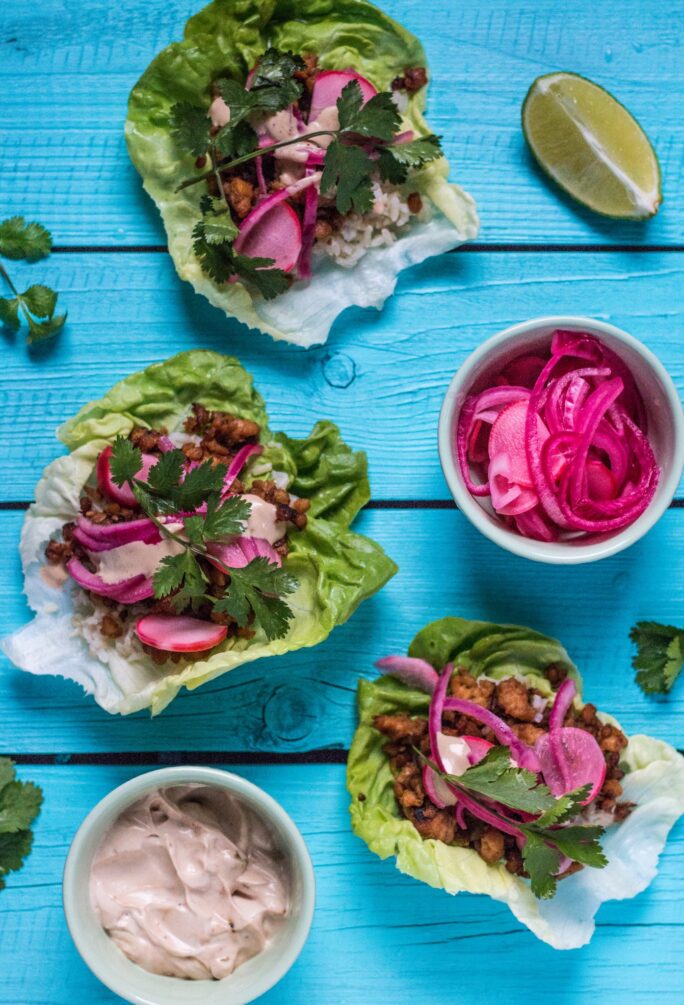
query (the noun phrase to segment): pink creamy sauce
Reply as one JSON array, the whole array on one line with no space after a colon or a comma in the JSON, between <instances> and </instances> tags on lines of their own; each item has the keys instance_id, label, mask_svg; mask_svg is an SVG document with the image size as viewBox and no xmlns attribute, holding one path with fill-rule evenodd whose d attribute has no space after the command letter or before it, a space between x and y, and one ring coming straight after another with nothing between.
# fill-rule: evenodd
<instances>
[{"instance_id":1,"label":"pink creamy sauce","mask_svg":"<svg viewBox=\"0 0 684 1005\"><path fill-rule=\"evenodd\" d=\"M266 948L287 915L289 902L289 879L284 857L273 835L260 817L229 793L215 786L171 786L151 793L134 803L118 817L98 848L91 867L90 882L91 903L104 930L129 959L151 973L187 979L221 979Z\"/></svg>"}]
</instances>

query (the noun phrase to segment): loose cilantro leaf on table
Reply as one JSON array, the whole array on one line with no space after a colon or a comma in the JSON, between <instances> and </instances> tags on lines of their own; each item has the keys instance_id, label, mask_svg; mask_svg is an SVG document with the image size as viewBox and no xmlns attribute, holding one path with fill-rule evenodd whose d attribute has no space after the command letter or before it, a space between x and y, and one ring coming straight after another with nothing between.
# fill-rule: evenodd
<instances>
[{"instance_id":1,"label":"loose cilantro leaf on table","mask_svg":"<svg viewBox=\"0 0 684 1005\"><path fill-rule=\"evenodd\" d=\"M9 872L19 870L32 847L32 834L30 828L38 814L42 803L42 793L39 787L30 782L17 781L13 762L8 758L0 757L0 890L5 886L4 878Z\"/></svg>"},{"instance_id":2,"label":"loose cilantro leaf on table","mask_svg":"<svg viewBox=\"0 0 684 1005\"><path fill-rule=\"evenodd\" d=\"M67 314L56 315L57 293L46 285L33 284L20 293L4 267L0 263L0 275L13 295L9 297L0 297L0 323L12 332L18 331L23 318L28 327L28 344L41 341L57 333L64 326ZM0 255L15 260L23 259L29 262L34 262L49 255L52 245L51 234L41 225L34 222L26 223L23 217L17 216L0 223Z\"/></svg>"},{"instance_id":3,"label":"loose cilantro leaf on table","mask_svg":"<svg viewBox=\"0 0 684 1005\"><path fill-rule=\"evenodd\" d=\"M50 255L52 247L52 237L48 230L37 222L26 222L24 216L15 216L0 222L0 255L13 260L24 260L30 262L35 262Z\"/></svg>"},{"instance_id":4,"label":"loose cilantro leaf on table","mask_svg":"<svg viewBox=\"0 0 684 1005\"><path fill-rule=\"evenodd\" d=\"M636 673L636 681L646 694L663 694L670 691L681 672L684 661L684 630L650 621L640 621L631 629L630 638L638 648L632 662Z\"/></svg>"},{"instance_id":5,"label":"loose cilantro leaf on table","mask_svg":"<svg viewBox=\"0 0 684 1005\"><path fill-rule=\"evenodd\" d=\"M243 628L252 615L269 640L285 635L294 613L281 598L297 589L297 580L275 564L262 557L239 569L223 567L218 557L209 550L212 543L235 537L243 532L251 512L251 504L241 496L222 496L228 466L206 461L187 471L183 452L175 449L164 453L150 469L145 483L136 477L142 466L142 453L125 438L118 437L113 444L110 465L112 479L119 486L130 485L144 513L153 520L162 535L170 538L183 549L176 554L165 556L153 577L154 596L159 599L169 598L175 609L181 611L189 607L194 611L207 604L216 612L229 614ZM219 599L209 592L210 581L199 559L208 559L226 574L225 591ZM176 515L175 521L160 519L164 516Z\"/></svg>"}]
</instances>

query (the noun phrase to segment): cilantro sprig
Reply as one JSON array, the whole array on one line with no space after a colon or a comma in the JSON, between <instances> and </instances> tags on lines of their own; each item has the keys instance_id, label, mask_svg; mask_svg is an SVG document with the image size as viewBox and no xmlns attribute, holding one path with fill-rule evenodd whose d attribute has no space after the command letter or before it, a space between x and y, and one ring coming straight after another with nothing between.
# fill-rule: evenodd
<instances>
[{"instance_id":1,"label":"cilantro sprig","mask_svg":"<svg viewBox=\"0 0 684 1005\"><path fill-rule=\"evenodd\" d=\"M21 782L16 779L15 766L9 758L0 757L0 891L5 885L5 878L10 872L20 870L32 847L32 837L31 826L39 813L43 798L41 789L30 782Z\"/></svg>"},{"instance_id":2,"label":"cilantro sprig","mask_svg":"<svg viewBox=\"0 0 684 1005\"><path fill-rule=\"evenodd\" d=\"M9 297L0 297L0 323L13 332L19 331L23 319L28 327L27 343L32 344L55 335L65 324L67 313L56 315L57 293L48 286L34 283L22 292L17 289L5 267L0 262L0 275L13 295ZM49 256L52 246L52 239L49 231L37 222L26 222L23 216L14 216L0 223L0 255L12 260L23 260L32 263Z\"/></svg>"},{"instance_id":3,"label":"cilantro sprig","mask_svg":"<svg viewBox=\"0 0 684 1005\"><path fill-rule=\"evenodd\" d=\"M150 468L145 483L136 477L142 466L142 452L127 439L118 436L113 445L110 466L112 480L121 487L126 483L130 486L142 510L155 524L162 534L176 542L181 548L180 552L165 557L153 577L154 596L158 599L168 598L176 610L197 609L209 605L215 612L227 614L244 628L253 616L270 641L284 636L294 615L290 607L282 598L294 592L298 584L296 578L261 556L240 569L223 566L218 557L210 552L210 544L241 534L252 510L250 503L241 496L222 496L227 466L206 461L187 471L185 466L186 456L179 450L168 451ZM226 574L225 592L218 598L210 592L211 583L200 559L208 560ZM177 516L171 525L163 517Z\"/></svg>"},{"instance_id":4,"label":"cilantro sprig","mask_svg":"<svg viewBox=\"0 0 684 1005\"><path fill-rule=\"evenodd\" d=\"M377 175L381 180L400 185L407 180L409 172L442 155L439 137L430 135L405 142L399 134L402 120L390 92L380 92L365 103L358 81L349 81L337 101L339 128L317 129L261 148L250 121L256 115L266 115L290 107L301 97L302 85L294 76L304 62L296 55L268 48L251 74L249 88L230 78L217 81L216 90L230 108L230 121L218 130L213 128L207 110L183 101L172 106L169 116L170 129L178 145L196 157L208 155L211 167L203 173L180 183L177 192L213 176L220 198L203 197L200 203L202 217L193 230L194 250L204 272L217 283L240 280L256 288L268 300L288 289L289 277L269 258L252 258L234 253L233 242L238 233L223 186L222 173L286 146L327 135L331 141L326 150L320 184L321 194L334 199L336 208L341 214L369 212L373 204L373 178Z\"/></svg>"},{"instance_id":5,"label":"cilantro sprig","mask_svg":"<svg viewBox=\"0 0 684 1005\"><path fill-rule=\"evenodd\" d=\"M571 823L581 812L590 787L586 786L555 798L546 785L539 783L536 774L511 764L510 753L506 747L500 746L491 749L483 760L457 777L441 771L436 765L422 754L420 756L437 774L451 785L480 801L484 800L488 812L508 825L512 823L525 839L522 851L524 868L529 875L533 894L540 899L553 898L557 887L557 877L564 856L575 862L596 868L603 868L608 863L599 842L604 830L600 826ZM534 821L524 822L501 816L500 805L518 813L537 815Z\"/></svg>"},{"instance_id":6,"label":"cilantro sprig","mask_svg":"<svg viewBox=\"0 0 684 1005\"><path fill-rule=\"evenodd\" d=\"M684 630L652 621L640 621L631 629L630 638L638 648L632 662L636 672L636 682L646 694L666 694L671 690L682 670L684 663Z\"/></svg>"}]
</instances>

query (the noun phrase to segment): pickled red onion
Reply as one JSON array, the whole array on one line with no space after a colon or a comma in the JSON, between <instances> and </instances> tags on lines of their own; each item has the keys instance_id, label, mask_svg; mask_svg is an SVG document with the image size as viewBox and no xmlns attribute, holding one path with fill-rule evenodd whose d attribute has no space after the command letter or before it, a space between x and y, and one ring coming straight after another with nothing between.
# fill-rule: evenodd
<instances>
[{"instance_id":1,"label":"pickled red onion","mask_svg":"<svg viewBox=\"0 0 684 1005\"><path fill-rule=\"evenodd\" d=\"M646 410L629 367L611 350L589 333L557 330L544 357L541 353L522 355L508 362L485 389L466 398L456 428L456 448L461 474L470 493L476 497L489 496L494 510L510 528L536 540L552 541L579 534L602 534L620 530L634 522L650 506L661 473L646 433Z\"/></svg>"}]
</instances>

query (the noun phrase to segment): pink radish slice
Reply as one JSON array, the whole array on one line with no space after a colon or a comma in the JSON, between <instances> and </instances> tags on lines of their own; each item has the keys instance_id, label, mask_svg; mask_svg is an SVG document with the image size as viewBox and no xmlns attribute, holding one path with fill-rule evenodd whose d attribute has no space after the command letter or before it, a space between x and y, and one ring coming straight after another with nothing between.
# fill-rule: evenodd
<instances>
[{"instance_id":1,"label":"pink radish slice","mask_svg":"<svg viewBox=\"0 0 684 1005\"><path fill-rule=\"evenodd\" d=\"M558 797L585 785L591 785L591 791L584 804L591 802L601 790L606 775L606 763L602 752L595 738L585 730L575 727L563 727L540 737L535 746L535 751L539 759L544 780L554 796Z\"/></svg>"},{"instance_id":2,"label":"pink radish slice","mask_svg":"<svg viewBox=\"0 0 684 1005\"><path fill-rule=\"evenodd\" d=\"M244 219L234 245L235 252L251 258L264 258L273 259L274 263L272 267L288 271L292 270L298 261L302 245L302 233L300 221L294 209L287 202L282 201L275 204L264 213L259 213L259 205Z\"/></svg>"},{"instance_id":3,"label":"pink radish slice","mask_svg":"<svg viewBox=\"0 0 684 1005\"><path fill-rule=\"evenodd\" d=\"M227 627L187 616L148 615L139 619L136 624L136 634L143 643L157 649L173 652L199 652L212 649L227 637Z\"/></svg>"},{"instance_id":4,"label":"pink radish slice","mask_svg":"<svg viewBox=\"0 0 684 1005\"><path fill-rule=\"evenodd\" d=\"M552 542L558 540L558 533L546 516L541 506L539 506L515 517L515 521L518 531L524 536L547 542Z\"/></svg>"},{"instance_id":5,"label":"pink radish slice","mask_svg":"<svg viewBox=\"0 0 684 1005\"><path fill-rule=\"evenodd\" d=\"M494 423L491 430L488 448L490 459L501 453L507 453L511 459L511 480L527 487L533 487L533 481L526 456L526 425L528 410L528 401L518 401L504 408ZM537 416L537 426L540 445L548 438L549 433L541 419Z\"/></svg>"},{"instance_id":6,"label":"pink radish slice","mask_svg":"<svg viewBox=\"0 0 684 1005\"><path fill-rule=\"evenodd\" d=\"M518 483L513 477L514 467L513 458L507 453L503 452L492 457L488 470L488 476L493 508L501 515L514 516L534 508L538 504L539 499L534 489Z\"/></svg>"},{"instance_id":7,"label":"pink radish slice","mask_svg":"<svg viewBox=\"0 0 684 1005\"><path fill-rule=\"evenodd\" d=\"M409 686L432 694L436 688L439 678L438 674L432 666L424 660L410 657L396 656L388 656L375 662L376 668L391 675Z\"/></svg>"},{"instance_id":8,"label":"pink radish slice","mask_svg":"<svg viewBox=\"0 0 684 1005\"><path fill-rule=\"evenodd\" d=\"M229 568L243 568L255 559L261 557L266 558L270 564L282 565L282 558L269 542L264 539L241 536L227 543L211 542L208 547L209 554L215 557L217 561L212 563L218 568L224 567Z\"/></svg>"},{"instance_id":9,"label":"pink radish slice","mask_svg":"<svg viewBox=\"0 0 684 1005\"><path fill-rule=\"evenodd\" d=\"M502 374L510 384L526 387L531 389L534 385L539 375L546 364L546 360L539 356L533 355L524 355L512 360L503 369Z\"/></svg>"},{"instance_id":10,"label":"pink radish slice","mask_svg":"<svg viewBox=\"0 0 684 1005\"><path fill-rule=\"evenodd\" d=\"M361 89L364 104L377 93L376 89L367 79L352 71L333 71L320 72L316 77L311 96L309 123L313 123L324 109L335 106L345 86L353 80L357 81Z\"/></svg>"},{"instance_id":11,"label":"pink radish slice","mask_svg":"<svg viewBox=\"0 0 684 1005\"><path fill-rule=\"evenodd\" d=\"M98 457L96 468L98 487L105 496L129 508L139 508L136 499L129 485L125 484L120 487L114 483L111 476L110 463L112 447L108 446ZM142 467L135 477L142 481L146 481L150 468L157 464L158 457L148 454L142 454Z\"/></svg>"},{"instance_id":12,"label":"pink radish slice","mask_svg":"<svg viewBox=\"0 0 684 1005\"><path fill-rule=\"evenodd\" d=\"M494 745L490 742L482 738L467 735L463 737L469 748L469 760L471 766L480 762Z\"/></svg>"}]
</instances>

